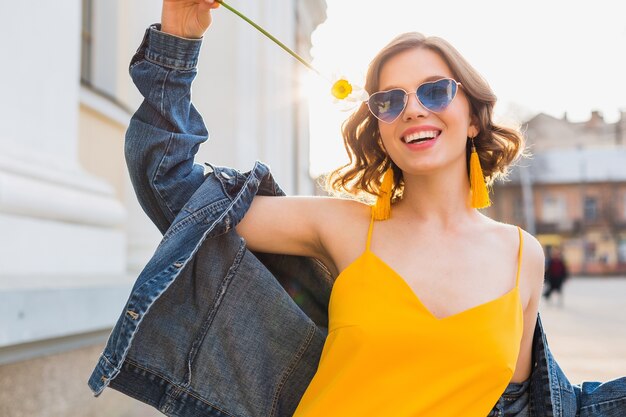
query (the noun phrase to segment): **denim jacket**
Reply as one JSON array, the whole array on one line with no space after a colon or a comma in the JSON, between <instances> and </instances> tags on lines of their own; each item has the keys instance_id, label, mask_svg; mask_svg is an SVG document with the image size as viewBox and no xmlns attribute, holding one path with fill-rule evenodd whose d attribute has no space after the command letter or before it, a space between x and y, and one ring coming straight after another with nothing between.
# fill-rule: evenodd
<instances>
[{"instance_id":1,"label":"denim jacket","mask_svg":"<svg viewBox=\"0 0 626 417\"><path fill-rule=\"evenodd\" d=\"M284 194L273 178L268 167L258 161L250 171L243 173L227 167L194 164L194 155L208 136L203 120L191 102L191 85L195 75L201 40L183 39L160 32L157 24L147 29L142 43L131 62L129 73L145 100L132 118L126 135L125 154L133 186L143 209L164 235L152 257L139 276L88 383L96 396L109 386L156 408L166 415L182 417L204 416L260 417L291 416L315 373L327 332L327 309L334 278L318 260L305 257L251 252L233 227L244 217L255 195L279 196ZM538 315L532 350L533 369L529 382L529 416L626 416L626 379L622 378L602 384L590 382L572 386L551 354ZM490 415L506 415L507 396L503 394Z\"/></svg>"}]
</instances>

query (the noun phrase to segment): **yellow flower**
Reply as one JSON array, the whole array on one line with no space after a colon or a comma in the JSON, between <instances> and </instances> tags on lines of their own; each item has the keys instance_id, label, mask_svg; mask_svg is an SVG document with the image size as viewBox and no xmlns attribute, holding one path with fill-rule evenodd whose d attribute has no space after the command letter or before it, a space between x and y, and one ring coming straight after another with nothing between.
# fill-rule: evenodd
<instances>
[{"instance_id":1,"label":"yellow flower","mask_svg":"<svg viewBox=\"0 0 626 417\"><path fill-rule=\"evenodd\" d=\"M331 88L331 94L333 98L333 102L340 111L351 111L353 110L367 100L368 95L363 88L348 81L348 77L334 73L330 80L335 80Z\"/></svg>"},{"instance_id":2,"label":"yellow flower","mask_svg":"<svg viewBox=\"0 0 626 417\"><path fill-rule=\"evenodd\" d=\"M331 89L331 93L336 99L343 100L345 99L352 93L353 89L352 85L345 79L338 79L333 85Z\"/></svg>"}]
</instances>

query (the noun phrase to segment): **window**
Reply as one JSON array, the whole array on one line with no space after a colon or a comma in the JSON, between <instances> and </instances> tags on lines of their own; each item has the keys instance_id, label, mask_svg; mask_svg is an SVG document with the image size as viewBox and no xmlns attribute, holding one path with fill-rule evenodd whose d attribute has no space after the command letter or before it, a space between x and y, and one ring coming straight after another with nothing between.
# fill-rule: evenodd
<instances>
[{"instance_id":1,"label":"window","mask_svg":"<svg viewBox=\"0 0 626 417\"><path fill-rule=\"evenodd\" d=\"M125 6L121 2L106 0L81 0L82 10L81 35L81 84L102 95L112 98L117 98L117 76L118 60L123 56L120 52L120 35L122 31L118 30L125 21L121 17L122 10Z\"/></svg>"},{"instance_id":2,"label":"window","mask_svg":"<svg viewBox=\"0 0 626 417\"><path fill-rule=\"evenodd\" d=\"M594 197L586 196L584 200L584 219L587 221L594 221L598 219L598 200Z\"/></svg>"},{"instance_id":3,"label":"window","mask_svg":"<svg viewBox=\"0 0 626 417\"><path fill-rule=\"evenodd\" d=\"M565 218L566 214L566 210L565 201L561 196L550 195L546 195L543 197L542 216L542 221L548 223L557 223L561 221Z\"/></svg>"},{"instance_id":4,"label":"window","mask_svg":"<svg viewBox=\"0 0 626 417\"><path fill-rule=\"evenodd\" d=\"M93 0L82 0L82 13L81 36L81 70L80 74L81 78L81 83L88 85L92 85L92 72L93 26L92 16L93 14Z\"/></svg>"}]
</instances>

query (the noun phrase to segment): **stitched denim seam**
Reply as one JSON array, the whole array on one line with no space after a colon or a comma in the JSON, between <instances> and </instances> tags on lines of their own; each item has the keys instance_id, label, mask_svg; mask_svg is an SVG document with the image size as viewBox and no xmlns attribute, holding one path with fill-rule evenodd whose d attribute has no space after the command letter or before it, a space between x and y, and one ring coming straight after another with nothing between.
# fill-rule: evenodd
<instances>
[{"instance_id":1,"label":"stitched denim seam","mask_svg":"<svg viewBox=\"0 0 626 417\"><path fill-rule=\"evenodd\" d=\"M145 282L131 294L135 294L137 291L148 283L151 283L162 276L166 276L174 272L170 277L164 288L154 297L150 301L146 309L140 317L138 321L133 321L128 325L126 315L120 329L120 334L128 326L134 326L128 339L123 341L119 340L114 348L110 350L116 356L120 343L125 343L126 345L119 358L120 362L116 367L114 376L110 377L113 379L119 373L136 334L144 318L149 312L154 303L169 287L176 279L184 267L177 267L173 265L169 265L165 270ZM129 306L129 302L126 303L126 309Z\"/></svg>"},{"instance_id":2,"label":"stitched denim seam","mask_svg":"<svg viewBox=\"0 0 626 417\"><path fill-rule=\"evenodd\" d=\"M562 417L562 400L561 389L560 384L557 383L557 389L551 393L551 398L553 405L553 409L560 415L556 417ZM556 368L552 367L551 371L551 375L552 381L557 381L558 381L558 377L556 373ZM546 354L546 359L549 363L553 360Z\"/></svg>"},{"instance_id":3,"label":"stitched denim seam","mask_svg":"<svg viewBox=\"0 0 626 417\"><path fill-rule=\"evenodd\" d=\"M160 110L161 114L165 114L164 104L165 98L166 84L171 70L167 70L164 77L161 87L160 108Z\"/></svg>"},{"instance_id":4,"label":"stitched denim seam","mask_svg":"<svg viewBox=\"0 0 626 417\"><path fill-rule=\"evenodd\" d=\"M173 386L178 388L178 384L177 384L159 372L148 368L129 359L124 360L134 366L161 378ZM180 393L184 393L189 395L205 404L218 410L230 416L237 417L233 414L226 411L216 405L209 402L202 398L192 391L185 389L180 389Z\"/></svg>"},{"instance_id":5,"label":"stitched denim seam","mask_svg":"<svg viewBox=\"0 0 626 417\"><path fill-rule=\"evenodd\" d=\"M175 64L172 64L168 62L160 62L156 60L152 59L145 55L144 54L144 59L152 64L168 70L169 71L173 70L177 71L186 72L194 71L196 67L197 62L190 66L179 66ZM173 61L178 61L177 59Z\"/></svg>"},{"instance_id":6,"label":"stitched denim seam","mask_svg":"<svg viewBox=\"0 0 626 417\"><path fill-rule=\"evenodd\" d=\"M154 399L144 395L142 390L140 388L142 387L136 387L140 389L135 389L134 390L132 386L126 386L125 385L124 390L130 392L128 393L132 393L131 398L137 399L148 405L154 405ZM129 394L124 393L127 395Z\"/></svg>"},{"instance_id":7,"label":"stitched denim seam","mask_svg":"<svg viewBox=\"0 0 626 417\"><path fill-rule=\"evenodd\" d=\"M156 300L160 297L176 278L182 269L171 265L169 265L165 270L149 279L133 291L125 306L125 310L133 310L133 307L129 304L134 301L132 296L138 292L147 285L151 287L153 283L164 276L166 277L173 272L176 273L167 281L169 281L164 289L155 297L151 300L146 310L139 317L139 321L131 320L129 325L129 318L125 315L119 331L126 330L126 326L134 326L129 339L128 340L120 338L112 351L115 356L119 349L119 345L126 342L126 346L119 358L120 362L116 368L118 372L121 368L128 351L131 346L136 333L146 315Z\"/></svg>"},{"instance_id":8,"label":"stitched denim seam","mask_svg":"<svg viewBox=\"0 0 626 417\"><path fill-rule=\"evenodd\" d=\"M502 395L502 398L507 401L514 401L520 398L521 396L520 394L520 396Z\"/></svg>"},{"instance_id":9,"label":"stitched denim seam","mask_svg":"<svg viewBox=\"0 0 626 417\"><path fill-rule=\"evenodd\" d=\"M309 331L305 339L290 365L285 371L278 385L275 393L273 397L272 405L270 411L270 416L275 416L277 411L276 410L280 394L288 379L292 374L305 351L307 350L313 338L316 329L316 325L312 325L309 327Z\"/></svg>"},{"instance_id":10,"label":"stitched denim seam","mask_svg":"<svg viewBox=\"0 0 626 417\"><path fill-rule=\"evenodd\" d=\"M220 288L213 301L212 306L205 320L189 351L187 359L187 374L184 378L186 379L184 386L188 388L191 384L192 372L192 368L196 356L202 343L205 339L212 326L214 319L218 312L227 293L232 280L240 266L243 258L246 252L246 248L245 243L241 242L240 248L238 250L229 269L221 283Z\"/></svg>"},{"instance_id":11,"label":"stitched denim seam","mask_svg":"<svg viewBox=\"0 0 626 417\"><path fill-rule=\"evenodd\" d=\"M626 401L626 396L625 396L618 399L613 399L596 403L590 405L584 406L580 408L580 411L595 407L602 405L610 404L615 403Z\"/></svg>"},{"instance_id":12,"label":"stitched denim seam","mask_svg":"<svg viewBox=\"0 0 626 417\"><path fill-rule=\"evenodd\" d=\"M166 415L171 411L179 397L180 393L182 392L180 388L176 385L174 385L172 389L172 392L166 394L167 398L165 402L165 404L160 407L159 411Z\"/></svg>"},{"instance_id":13,"label":"stitched denim seam","mask_svg":"<svg viewBox=\"0 0 626 417\"><path fill-rule=\"evenodd\" d=\"M199 222L202 218L206 217L206 212L212 212L216 211L214 206L221 206L225 205L229 203L229 199L224 199L218 200L209 204L187 216L182 219L175 224L167 231L162 240L161 244L169 240L181 230L187 227L188 225Z\"/></svg>"},{"instance_id":14,"label":"stitched denim seam","mask_svg":"<svg viewBox=\"0 0 626 417\"><path fill-rule=\"evenodd\" d=\"M109 365L114 368L116 368L116 367L106 355L106 354L104 351L103 354L101 356L107 363Z\"/></svg>"},{"instance_id":15,"label":"stitched denim seam","mask_svg":"<svg viewBox=\"0 0 626 417\"><path fill-rule=\"evenodd\" d=\"M156 178L162 176L161 171L162 166L168 154L171 144L173 140L173 133L170 133L168 141L162 158L158 166L152 179L152 184L154 184L154 189L159 196L162 200L165 206L169 211L172 218L176 218L174 212L169 206L167 198L165 191L161 191L159 186L157 186Z\"/></svg>"},{"instance_id":16,"label":"stitched denim seam","mask_svg":"<svg viewBox=\"0 0 626 417\"><path fill-rule=\"evenodd\" d=\"M226 207L231 201L226 194L225 198L222 198L203 205L198 208L190 208L186 206L181 210L189 214L190 215L196 213L209 211L213 214L219 214L222 206ZM205 177L204 182L208 179ZM216 208L212 206L219 206Z\"/></svg>"}]
</instances>

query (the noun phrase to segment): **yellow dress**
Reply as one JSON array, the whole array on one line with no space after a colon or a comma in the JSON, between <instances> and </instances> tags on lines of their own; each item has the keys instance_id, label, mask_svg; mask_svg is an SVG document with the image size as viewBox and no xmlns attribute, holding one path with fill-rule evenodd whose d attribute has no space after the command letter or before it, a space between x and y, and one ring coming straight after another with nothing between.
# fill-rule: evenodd
<instances>
[{"instance_id":1,"label":"yellow dress","mask_svg":"<svg viewBox=\"0 0 626 417\"><path fill-rule=\"evenodd\" d=\"M523 313L519 291L519 275L523 241L520 228L517 273L515 287L500 297L445 318L437 318L423 305L406 281L370 250L373 218L369 228L366 251L338 275L332 290L329 305L329 329L317 370L294 413L294 417L348 417L353 416L400 417L485 417L496 403L513 376L519 352L523 329Z\"/></svg>"}]
</instances>

